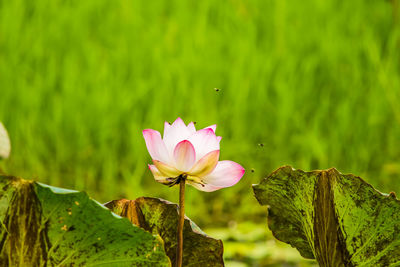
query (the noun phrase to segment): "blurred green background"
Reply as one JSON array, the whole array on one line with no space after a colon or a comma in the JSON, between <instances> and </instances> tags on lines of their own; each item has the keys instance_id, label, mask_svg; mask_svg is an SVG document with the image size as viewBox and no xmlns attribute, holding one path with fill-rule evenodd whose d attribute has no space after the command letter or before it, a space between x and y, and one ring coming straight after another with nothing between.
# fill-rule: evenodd
<instances>
[{"instance_id":1,"label":"blurred green background","mask_svg":"<svg viewBox=\"0 0 400 267\"><path fill-rule=\"evenodd\" d=\"M252 195L251 186L279 166L288 165L306 170L334 167L343 172L360 175L381 191L400 191L400 45L399 2L382 0L322 1L253 0L203 1L73 0L0 0L0 119L8 129L13 145L12 157L0 166L6 172L57 186L87 191L92 197L102 202L124 197L131 199L144 195L160 197L176 202L178 192L155 182L146 166L150 161L141 132L145 127L163 131L163 122L182 117L186 123L196 120L198 129L217 122L217 134L223 136L221 144L221 158L237 161L247 169L246 174L236 186L211 193L199 192L192 188L187 191L187 214L202 227L218 227L230 231L245 221L260 223L265 234L266 209L259 207ZM254 266L268 265L260 260ZM234 259L237 254L228 249Z\"/></svg>"}]
</instances>

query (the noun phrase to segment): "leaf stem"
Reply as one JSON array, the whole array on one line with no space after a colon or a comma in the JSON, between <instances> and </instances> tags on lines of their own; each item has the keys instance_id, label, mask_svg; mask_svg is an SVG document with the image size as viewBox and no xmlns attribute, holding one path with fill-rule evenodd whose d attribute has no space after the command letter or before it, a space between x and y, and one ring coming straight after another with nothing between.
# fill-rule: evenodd
<instances>
[{"instance_id":1,"label":"leaf stem","mask_svg":"<svg viewBox=\"0 0 400 267\"><path fill-rule=\"evenodd\" d=\"M184 216L184 212L185 206L184 208L185 189L185 185L186 177L184 176L180 176L179 179L180 190L179 197L179 217L178 226L177 237L178 241L177 252L176 266L179 267L183 266L182 265L183 259L183 236Z\"/></svg>"}]
</instances>

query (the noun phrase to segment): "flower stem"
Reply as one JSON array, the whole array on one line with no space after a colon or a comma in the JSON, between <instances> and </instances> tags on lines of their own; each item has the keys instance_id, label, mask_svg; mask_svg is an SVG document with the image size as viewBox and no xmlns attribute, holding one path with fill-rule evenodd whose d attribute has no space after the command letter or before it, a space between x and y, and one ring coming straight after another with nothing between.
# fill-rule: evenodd
<instances>
[{"instance_id":1,"label":"flower stem","mask_svg":"<svg viewBox=\"0 0 400 267\"><path fill-rule=\"evenodd\" d=\"M186 177L182 176L178 179L180 180L179 185L180 185L179 204L179 217L178 226L177 237L178 241L177 252L176 266L179 267L183 266L182 265L183 259L183 236L184 216L184 209L185 187L185 183Z\"/></svg>"}]
</instances>

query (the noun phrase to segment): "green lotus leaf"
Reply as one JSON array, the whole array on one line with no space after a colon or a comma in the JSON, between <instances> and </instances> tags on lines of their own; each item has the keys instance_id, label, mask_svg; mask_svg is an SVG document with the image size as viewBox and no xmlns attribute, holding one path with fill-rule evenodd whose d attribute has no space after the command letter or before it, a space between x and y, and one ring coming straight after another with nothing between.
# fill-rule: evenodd
<instances>
[{"instance_id":1,"label":"green lotus leaf","mask_svg":"<svg viewBox=\"0 0 400 267\"><path fill-rule=\"evenodd\" d=\"M170 262L164 251L162 239L153 235L134 225L127 219L114 214L97 202L88 197L85 193L53 187L38 183L8 176L0 176L0 218L1 224L0 241L0 260L1 266L170 266Z\"/></svg>"},{"instance_id":2,"label":"green lotus leaf","mask_svg":"<svg viewBox=\"0 0 400 267\"><path fill-rule=\"evenodd\" d=\"M293 246L306 258L315 258L321 266L400 266L400 202L393 193L385 194L379 192L359 177L342 174L335 169L307 172L286 166L278 169L261 181L261 183L252 187L259 204L268 206L268 225L276 238Z\"/></svg>"},{"instance_id":3,"label":"green lotus leaf","mask_svg":"<svg viewBox=\"0 0 400 267\"><path fill-rule=\"evenodd\" d=\"M133 223L154 234L160 235L164 242L165 250L173 265L175 267L177 240L178 210L178 205L158 198L142 197L135 200L125 200L127 199L116 200L106 203L105 206L109 208L115 213L128 218ZM204 267L213 266L224 266L223 257L223 244L221 240L214 239L208 236L192 221L185 216L183 235L184 239L183 248L183 266L200 266Z\"/></svg>"}]
</instances>

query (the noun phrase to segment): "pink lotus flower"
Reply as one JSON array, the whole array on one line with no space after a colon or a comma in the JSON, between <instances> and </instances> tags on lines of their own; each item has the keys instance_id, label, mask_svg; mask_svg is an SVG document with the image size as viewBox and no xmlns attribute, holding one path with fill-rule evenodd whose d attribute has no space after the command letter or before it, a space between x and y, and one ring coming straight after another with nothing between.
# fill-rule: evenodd
<instances>
[{"instance_id":1,"label":"pink lotus flower","mask_svg":"<svg viewBox=\"0 0 400 267\"><path fill-rule=\"evenodd\" d=\"M215 136L216 124L197 131L196 131L193 121L186 126L181 118L177 118L173 124L165 123L163 139L158 131L150 129L143 130L143 134L147 148L152 159L154 165L148 165L154 176L155 180L163 184L172 185L179 183L179 177L184 176L187 183L200 190L209 192L234 185L241 179L245 171L243 167L237 163L227 160L219 161L221 136Z\"/></svg>"}]
</instances>

